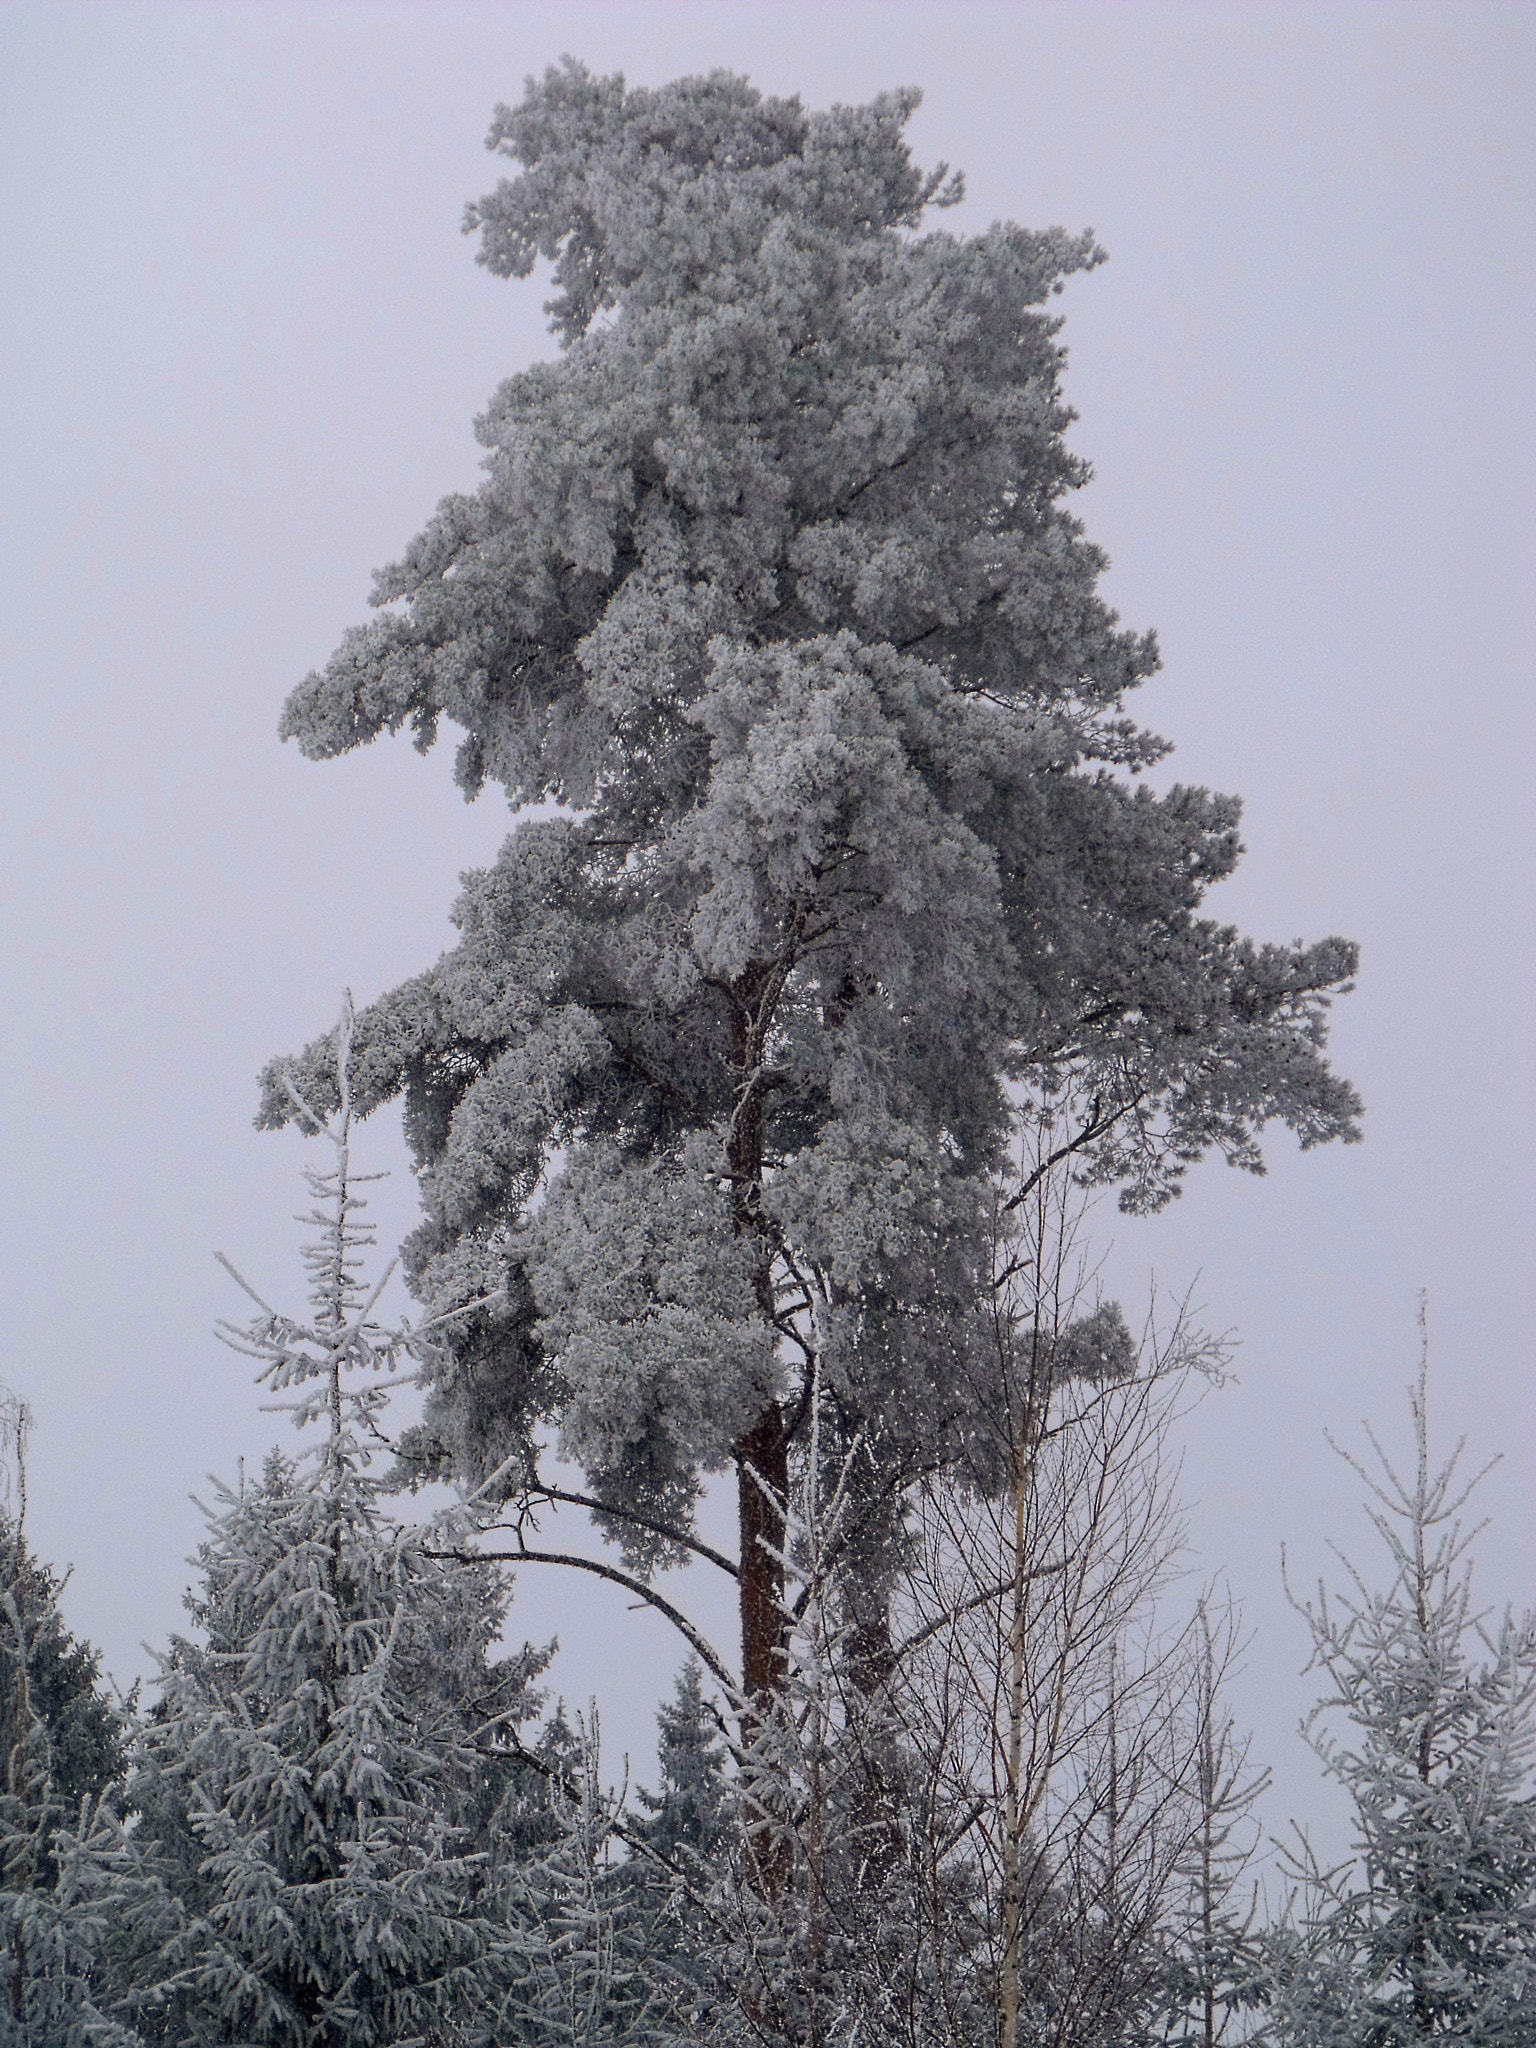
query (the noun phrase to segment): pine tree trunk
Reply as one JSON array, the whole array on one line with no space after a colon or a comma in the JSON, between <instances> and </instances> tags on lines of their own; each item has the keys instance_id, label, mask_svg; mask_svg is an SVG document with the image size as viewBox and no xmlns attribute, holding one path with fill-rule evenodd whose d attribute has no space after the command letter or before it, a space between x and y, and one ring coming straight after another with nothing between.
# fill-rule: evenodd
<instances>
[{"instance_id":1,"label":"pine tree trunk","mask_svg":"<svg viewBox=\"0 0 1536 2048\"><path fill-rule=\"evenodd\" d=\"M766 1727L786 1683L788 1647L784 1558L789 1487L789 1439L780 1403L772 1398L734 1447L738 1478L741 1663L745 1709L742 1725L743 1746L749 1749ZM771 1326L775 1321L774 1243L762 1209L763 1125L767 1084L763 1064L766 1041L788 970L788 956L779 962L753 962L728 990L732 1007L732 1064L739 1076L727 1148L732 1187L733 1221L738 1236L756 1240L760 1251L755 1281L758 1309ZM764 1896L779 1897L789 1880L787 1848L766 1821L755 1830L749 1845Z\"/></svg>"},{"instance_id":2,"label":"pine tree trunk","mask_svg":"<svg viewBox=\"0 0 1536 2048\"><path fill-rule=\"evenodd\" d=\"M771 1402L757 1421L737 1442L739 1529L739 1587L743 1683L746 1704L741 1726L743 1748L749 1752L769 1725L786 1681L788 1644L783 1557L789 1480L787 1434L778 1402ZM765 1815L748 1829L746 1845L755 1883L765 1899L782 1897L790 1880L789 1845L779 1826L771 1784L765 1784L760 1802Z\"/></svg>"},{"instance_id":3,"label":"pine tree trunk","mask_svg":"<svg viewBox=\"0 0 1536 2048\"><path fill-rule=\"evenodd\" d=\"M784 1685L787 1649L782 1555L785 1538L785 1503L788 1492L788 1441L779 1405L774 1401L736 1445L739 1498L740 1567L740 1606L743 1688L757 1721Z\"/></svg>"}]
</instances>

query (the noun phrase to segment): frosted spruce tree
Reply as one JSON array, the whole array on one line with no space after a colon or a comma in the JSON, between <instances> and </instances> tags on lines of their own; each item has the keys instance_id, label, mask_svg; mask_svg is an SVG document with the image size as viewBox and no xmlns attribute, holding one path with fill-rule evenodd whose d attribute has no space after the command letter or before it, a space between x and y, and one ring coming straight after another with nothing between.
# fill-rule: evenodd
<instances>
[{"instance_id":1,"label":"frosted spruce tree","mask_svg":"<svg viewBox=\"0 0 1536 2048\"><path fill-rule=\"evenodd\" d=\"M104 2016L93 1991L107 1931L90 1888L79 1883L70 1849L60 1847L77 1830L95 1831L100 1798L125 1771L124 1712L105 1694L96 1651L71 1635L58 1606L62 1581L33 1555L26 1538L26 1439L30 1419L24 1404L0 1392L0 1427L6 1440L0 1471L9 1482L6 1513L0 1516L0 1893L0 2048L73 2048L88 2041L107 2048L129 2038Z\"/></svg>"},{"instance_id":2,"label":"frosted spruce tree","mask_svg":"<svg viewBox=\"0 0 1536 2048\"><path fill-rule=\"evenodd\" d=\"M299 1321L267 1308L228 1335L304 1420L321 1421L325 1440L298 1464L274 1452L260 1479L220 1493L190 1608L203 1640L175 1642L134 1752L128 1799L133 1815L110 1856L94 1851L116 1928L117 2005L148 2041L195 2048L235 2042L271 2048L383 2048L385 2043L473 2043L529 1961L509 1900L495 1817L511 1782L516 1726L533 1712L537 1653L498 1657L506 1594L489 1566L475 1571L433 1555L442 1539L395 1526L382 1514L366 1448L388 1385L421 1339L374 1321L380 1291L361 1277L370 1237L349 1155L350 1104L345 1085L350 1010L332 1048L342 1081L336 1118L304 1117L334 1147L332 1170L312 1173L311 1313Z\"/></svg>"},{"instance_id":3,"label":"frosted spruce tree","mask_svg":"<svg viewBox=\"0 0 1536 2048\"><path fill-rule=\"evenodd\" d=\"M1347 1587L1303 1606L1318 1667L1329 1687L1308 1725L1313 1747L1353 1808L1353 1856L1336 1870L1322 1867L1303 1837L1293 1860L1301 1890L1275 1942L1273 2037L1287 2048L1397 2048L1444 2039L1487 2048L1526 2048L1536 2036L1536 1619L1506 1616L1492 1629L1473 1599L1470 1547L1476 1533L1460 1520L1473 1486L1458 1479L1460 1449L1436 1469L1430 1459L1423 1359L1410 1395L1415 1455L1412 1470L1401 1474L1372 1435L1375 1468L1349 1460L1370 1491L1370 1518L1387 1554L1384 1592L1346 1562Z\"/></svg>"},{"instance_id":4,"label":"frosted spruce tree","mask_svg":"<svg viewBox=\"0 0 1536 2048\"><path fill-rule=\"evenodd\" d=\"M515 1895L537 1937L529 1946L529 1961L487 2032L498 2048L526 2042L529 2048L678 2048L695 2038L683 2017L692 2002L673 1956L652 1947L656 1924L647 1879L654 1873L640 1834L622 1818L622 1801L601 1785L596 1720L582 1728L545 1784L554 1839L519 1875ZM623 1836L640 1854L626 1856L619 1844Z\"/></svg>"},{"instance_id":5,"label":"frosted spruce tree","mask_svg":"<svg viewBox=\"0 0 1536 2048\"><path fill-rule=\"evenodd\" d=\"M402 1097L426 1213L406 1252L411 1284L431 1315L466 1310L451 1327L417 1455L537 1504L541 1442L573 1459L642 1596L652 1570L690 1549L701 1475L735 1468L739 1494L740 1689L760 1702L784 1682L783 1513L818 1368L843 1435L879 1447L840 1567L852 1670L870 1693L889 1676L896 1495L904 1472L966 1455L975 1378L957 1369L976 1337L990 1176L1003 1163L1019 1100L1048 1107L1056 1147L1134 1208L1156 1207L1207 1149L1259 1171L1261 1126L1278 1118L1306 1145L1354 1135L1358 1101L1322 1057L1326 1005L1355 970L1352 945L1258 946L1200 913L1204 894L1239 858L1237 801L1183 786L1158 795L1136 778L1168 750L1127 716L1126 694L1157 667L1153 639L1123 631L1095 591L1104 560L1067 508L1088 470L1067 448L1055 292L1102 257L1091 237L1001 225L968 239L921 229L960 184L914 166L902 134L915 92L813 114L722 72L646 91L566 62L496 113L490 145L519 169L467 214L489 269L512 278L551 262L559 356L507 380L478 424L487 475L477 492L448 498L374 592L380 613L291 695L281 729L317 759L407 726L425 750L445 718L460 727L459 782L564 811L520 825L491 869L466 877L454 950L359 1017L352 1082L361 1110ZM329 1100L329 1047L297 1063L305 1093ZM260 1115L271 1126L296 1114L274 1066Z\"/></svg>"},{"instance_id":6,"label":"frosted spruce tree","mask_svg":"<svg viewBox=\"0 0 1536 2048\"><path fill-rule=\"evenodd\" d=\"M673 1695L657 1712L659 1787L655 1794L642 1789L639 1799L647 1814L636 1829L642 1840L660 1857L708 1870L726 1838L727 1768L719 1724L705 1697L701 1668L696 1659L688 1658L675 1681Z\"/></svg>"},{"instance_id":7,"label":"frosted spruce tree","mask_svg":"<svg viewBox=\"0 0 1536 2048\"><path fill-rule=\"evenodd\" d=\"M658 1710L658 1789L638 1792L643 1814L632 1827L638 1842L632 1865L646 1922L646 1946L652 1957L670 1972L681 1993L690 1984L698 1996L721 1990L712 1970L713 1924L706 1908L726 1872L732 1839L728 1758L719 1720L705 1696L701 1666L690 1656L677 1676L672 1697Z\"/></svg>"}]
</instances>

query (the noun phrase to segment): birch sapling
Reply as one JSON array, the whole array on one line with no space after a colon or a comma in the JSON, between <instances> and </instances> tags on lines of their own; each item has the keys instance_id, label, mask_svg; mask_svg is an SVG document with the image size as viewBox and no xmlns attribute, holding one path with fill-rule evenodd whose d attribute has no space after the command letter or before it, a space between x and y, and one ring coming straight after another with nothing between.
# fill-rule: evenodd
<instances>
[{"instance_id":1,"label":"birch sapling","mask_svg":"<svg viewBox=\"0 0 1536 2048\"><path fill-rule=\"evenodd\" d=\"M1163 1613L1168 1581L1184 1537L1165 1450L1180 1391L1191 1373L1219 1372L1225 1353L1179 1314L1171 1329L1134 1343L1118 1311L1092 1298L1075 1236L1082 1202L1060 1160L1022 1177L1023 1202L1000 1192L994 1214L991 1439L976 1449L969 1486L940 1478L923 1489L903 1598L902 1684L925 1778L945 1787L947 1809L961 1818L947 1853L972 1859L979 1880L975 1911L989 1959L1000 2046L1129 2038L1156 2001L1179 1867L1196 1825L1199 1731L1188 1711L1195 1631Z\"/></svg>"}]
</instances>

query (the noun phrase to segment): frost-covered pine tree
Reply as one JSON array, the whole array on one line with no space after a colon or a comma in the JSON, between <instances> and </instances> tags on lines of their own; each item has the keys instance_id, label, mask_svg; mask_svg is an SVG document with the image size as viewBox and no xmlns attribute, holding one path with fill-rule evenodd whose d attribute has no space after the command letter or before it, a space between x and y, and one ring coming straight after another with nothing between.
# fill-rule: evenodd
<instances>
[{"instance_id":1,"label":"frost-covered pine tree","mask_svg":"<svg viewBox=\"0 0 1536 2048\"><path fill-rule=\"evenodd\" d=\"M1492 1628L1474 1603L1470 1548L1477 1532L1460 1519L1473 1485L1457 1477L1461 1448L1437 1468L1430 1457L1423 1356L1410 1394L1415 1463L1404 1475L1370 1434L1374 1465L1348 1460L1370 1491L1370 1518L1386 1552L1385 1590L1346 1562L1346 1586L1302 1606L1327 1691L1308 1725L1313 1747L1353 1808L1353 1858L1334 1870L1322 1867L1303 1839L1294 1857L1301 1892L1276 1943L1272 2029L1285 2048L1397 2048L1444 2039L1489 2048L1526 2048L1536 2037L1536 1622L1507 1614Z\"/></svg>"},{"instance_id":2,"label":"frost-covered pine tree","mask_svg":"<svg viewBox=\"0 0 1536 2048\"><path fill-rule=\"evenodd\" d=\"M638 1577L698 1546L692 1517L703 1474L735 1468L740 1512L740 1684L759 1703L785 1683L784 1515L818 1369L841 1434L880 1446L840 1567L855 1620L844 1647L866 1692L890 1677L888 1612L901 1546L889 1512L905 1470L964 1454L970 1422L964 1358L984 1288L988 1178L1006 1157L1016 1083L1055 1104L1054 1142L1131 1206L1157 1206L1207 1149L1258 1171L1260 1129L1277 1118L1308 1145L1354 1134L1358 1099L1323 1060L1325 1009L1356 965L1351 944L1255 945L1200 909L1240 855L1235 799L1136 781L1167 749L1128 717L1127 694L1157 666L1152 638L1123 631L1095 588L1104 561L1068 508L1088 468L1069 451L1054 293L1102 256L1091 237L1001 225L970 238L922 229L960 186L914 165L903 135L915 92L812 114L723 72L640 90L567 61L495 114L490 145L518 170L468 213L488 268L512 278L552 262L561 356L508 379L478 423L487 476L476 493L450 497L375 589L380 612L290 697L282 730L318 759L408 726L425 749L444 718L460 726L459 781L565 810L516 829L493 868L466 878L455 949L359 1017L355 1087L363 1110L403 1095L427 1216L407 1250L411 1283L432 1315L457 1310L418 1454L538 1499L538 1447L553 1432ZM305 1094L330 1099L325 1045L299 1062ZM267 1125L296 1115L275 1067L261 1106Z\"/></svg>"},{"instance_id":3,"label":"frost-covered pine tree","mask_svg":"<svg viewBox=\"0 0 1536 2048\"><path fill-rule=\"evenodd\" d=\"M383 1330L374 1319L381 1287L364 1283L363 1255L372 1242L349 1156L348 1008L334 1042L341 1108L333 1121L305 1118L334 1148L330 1172L312 1172L311 1311L299 1321L267 1308L229 1336L304 1420L322 1421L325 1440L299 1463L273 1453L259 1481L220 1491L190 1607L202 1639L175 1642L134 1750L127 1825L100 1882L117 1923L118 2006L150 2041L195 2048L235 2042L271 2048L379 2048L400 2042L468 2043L526 1958L497 1845L496 1815L512 1766L511 1732L533 1711L537 1653L497 1656L507 1597L500 1577L441 1557L444 1537L397 1527L383 1513L363 1434L420 1335Z\"/></svg>"}]
</instances>

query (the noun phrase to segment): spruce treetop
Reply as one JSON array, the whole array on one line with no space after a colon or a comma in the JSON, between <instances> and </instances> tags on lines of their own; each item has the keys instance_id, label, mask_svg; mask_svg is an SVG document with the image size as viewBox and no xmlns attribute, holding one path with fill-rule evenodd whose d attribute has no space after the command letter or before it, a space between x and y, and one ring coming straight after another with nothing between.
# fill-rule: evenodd
<instances>
[{"instance_id":1,"label":"spruce treetop","mask_svg":"<svg viewBox=\"0 0 1536 2048\"><path fill-rule=\"evenodd\" d=\"M1474 1600L1472 1545L1482 1526L1464 1518L1481 1474L1462 1476L1462 1444L1436 1465L1429 1443L1426 1356L1424 1352L1410 1394L1414 1463L1400 1469L1370 1430L1371 1462L1342 1453L1366 1488L1368 1517L1385 1551L1385 1572L1373 1579L1340 1554L1345 1583L1298 1605L1326 1691L1302 1729L1351 1806L1353 1856L1337 1868L1323 1868L1301 1832L1289 1858L1299 1889L1289 1924L1274 1937L1274 2036L1287 2047L1324 2042L1331 2048L1385 2048L1437 2039L1477 2042L1481 2048L1520 2048L1536 2035L1536 1615L1490 1617Z\"/></svg>"},{"instance_id":2,"label":"spruce treetop","mask_svg":"<svg viewBox=\"0 0 1536 2048\"><path fill-rule=\"evenodd\" d=\"M383 2048L386 2042L468 2040L526 1967L530 1945L510 1902L509 1845L501 1814L516 1790L516 1728L538 1712L535 1680L549 1653L499 1653L509 1589L490 1564L466 1567L448 1554L458 1529L451 1515L424 1532L390 1522L368 1463L387 1389L428 1338L375 1320L384 1280L369 1284L366 1254L374 1241L351 1157L351 1109L346 1073L353 1018L349 998L332 1041L339 1114L328 1118L294 1092L295 1115L331 1148L329 1171L310 1170L309 1313L290 1317L251 1294L257 1314L221 1331L302 1423L323 1422L325 1442L298 1462L272 1452L258 1481L220 1490L188 1607L203 1641L174 1640L162 1663L158 1701L132 1748L131 1823L81 1845L73 1867L95 1884L115 1935L97 1973L148 2040L180 2044L263 2044L263 2048Z\"/></svg>"}]
</instances>

